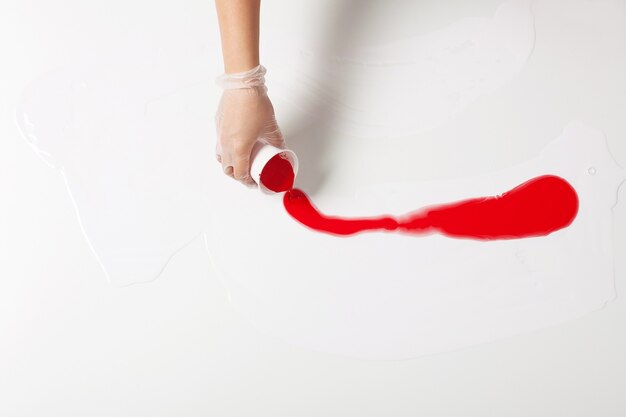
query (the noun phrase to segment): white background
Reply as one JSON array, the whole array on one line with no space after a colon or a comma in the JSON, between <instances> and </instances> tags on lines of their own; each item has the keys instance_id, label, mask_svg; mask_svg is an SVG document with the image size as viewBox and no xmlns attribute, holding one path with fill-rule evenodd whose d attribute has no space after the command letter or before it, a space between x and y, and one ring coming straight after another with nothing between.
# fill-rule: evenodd
<instances>
[{"instance_id":1,"label":"white background","mask_svg":"<svg viewBox=\"0 0 626 417\"><path fill-rule=\"evenodd\" d=\"M204 27L207 32L217 30L212 2L134 2L24 1L2 0L0 15L0 50L3 56L0 72L0 214L0 415L15 416L459 416L553 416L623 416L626 412L626 304L623 299L626 281L626 215L615 215L616 283L618 298L600 311L560 326L460 351L405 361L365 361L298 350L259 333L232 310L223 287L208 263L201 239L179 253L155 283L111 289L83 236L61 175L44 164L20 137L14 122L14 105L27 83L47 70L63 65L71 58L129 36L148 36L156 31L164 36ZM583 117L606 132L610 148L617 161L626 167L626 128L622 119L626 106L623 44L601 78L591 56L586 67L567 67L586 58L580 54L593 44L594 38L562 39L554 28L563 23L585 27L586 17L569 15L561 1L537 0L533 7L538 43L522 75L502 92L477 102L445 128L426 138L434 147L424 147L424 158L440 157L437 170L419 174L441 177L480 172L482 162L494 169L531 158L573 118ZM499 2L488 0L477 2L384 2L328 1L306 7L295 2L269 1L263 5L264 25L274 25L274 37L300 30L316 30L361 45L383 37L391 39L427 32L468 15L491 15ZM467 131L467 141L486 136L494 152L471 159L467 145L459 144L465 160L443 158L451 143L437 140ZM519 114L517 101L535 98L533 110ZM199 37L198 48L206 48L212 59L219 54L218 45L205 45ZM484 123L483 113L493 114L492 123ZM614 212L624 213L623 200Z\"/></svg>"}]
</instances>

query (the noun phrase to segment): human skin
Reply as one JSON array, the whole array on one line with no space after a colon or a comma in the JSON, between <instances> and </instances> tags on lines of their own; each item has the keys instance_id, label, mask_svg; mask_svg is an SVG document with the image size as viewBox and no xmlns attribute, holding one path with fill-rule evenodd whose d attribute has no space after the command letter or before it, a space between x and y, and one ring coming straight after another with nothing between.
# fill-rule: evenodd
<instances>
[{"instance_id":1,"label":"human skin","mask_svg":"<svg viewBox=\"0 0 626 417\"><path fill-rule=\"evenodd\" d=\"M259 88L244 88L240 89L225 90L220 101L219 116L216 120L218 134L216 150L216 158L222 165L224 173L246 185L251 186L255 184L250 175L250 158L253 146L260 137L276 147L284 147L284 142L274 116L274 109L265 89ZM225 74L232 74L246 71L258 66L260 62L259 49L260 0L215 0L216 8L219 22L224 69Z\"/></svg>"},{"instance_id":2,"label":"human skin","mask_svg":"<svg viewBox=\"0 0 626 417\"><path fill-rule=\"evenodd\" d=\"M234 73L244 71L259 65L259 32L260 10L260 0L215 0L219 24L225 73Z\"/></svg>"}]
</instances>

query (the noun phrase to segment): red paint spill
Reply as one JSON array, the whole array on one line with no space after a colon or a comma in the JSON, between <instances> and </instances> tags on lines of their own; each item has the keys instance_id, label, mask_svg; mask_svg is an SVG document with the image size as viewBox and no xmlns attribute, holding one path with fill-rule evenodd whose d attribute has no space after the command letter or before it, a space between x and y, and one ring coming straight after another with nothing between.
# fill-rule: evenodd
<instances>
[{"instance_id":1,"label":"red paint spill","mask_svg":"<svg viewBox=\"0 0 626 417\"><path fill-rule=\"evenodd\" d=\"M281 153L279 153L270 159L261 172L260 179L264 186L268 189L275 192L282 192L290 190L293 186L294 178L294 174L292 166L288 159Z\"/></svg>"},{"instance_id":2,"label":"red paint spill","mask_svg":"<svg viewBox=\"0 0 626 417\"><path fill-rule=\"evenodd\" d=\"M345 236L367 231L396 231L411 234L420 234L439 233L452 237L484 240L509 239L544 236L570 225L576 217L579 205L576 191L565 179L552 175L544 175L530 180L498 196L476 198L438 206L431 206L399 217L387 216L368 218L343 218L324 215L315 207L303 191L294 188L285 194L283 200L285 208L292 217L307 227L322 232Z\"/></svg>"},{"instance_id":3,"label":"red paint spill","mask_svg":"<svg viewBox=\"0 0 626 417\"><path fill-rule=\"evenodd\" d=\"M327 216L319 212L302 190L296 189L292 189L284 195L283 201L285 208L290 215L298 221L306 226L315 230L340 235L349 235L365 231L382 230L396 230L399 225L397 220L390 216L371 218L360 218L350 219L338 217Z\"/></svg>"},{"instance_id":4,"label":"red paint spill","mask_svg":"<svg viewBox=\"0 0 626 417\"><path fill-rule=\"evenodd\" d=\"M533 178L498 196L480 197L442 205L426 207L411 213L400 216L387 215L378 217L360 218L346 218L326 215L320 212L301 189L293 189L294 175L291 164L281 153L271 159L261 173L261 180L268 189L277 192L286 192L283 199L284 207L294 219L313 230L341 236L346 236L368 231L394 231L410 234L421 234L438 233L452 237L484 240L507 239L544 236L566 227L572 223L578 213L579 203L578 196L574 188L563 178L553 175L544 175Z\"/></svg>"}]
</instances>

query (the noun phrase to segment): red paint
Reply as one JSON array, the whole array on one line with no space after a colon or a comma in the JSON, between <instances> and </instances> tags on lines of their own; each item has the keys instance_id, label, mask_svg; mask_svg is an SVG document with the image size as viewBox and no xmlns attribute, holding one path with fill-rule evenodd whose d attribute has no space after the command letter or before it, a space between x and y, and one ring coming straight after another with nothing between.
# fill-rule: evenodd
<instances>
[{"instance_id":1,"label":"red paint","mask_svg":"<svg viewBox=\"0 0 626 417\"><path fill-rule=\"evenodd\" d=\"M324 215L315 207L303 191L294 188L286 192L283 200L285 208L292 217L307 227L322 232L345 236L367 231L396 231L411 234L426 234L435 232L452 237L485 240L522 238L547 235L570 225L577 215L579 204L576 190L565 179L552 175L544 175L529 180L518 186L498 196L481 197L443 205L427 207L400 217L385 216L372 218L343 218Z\"/></svg>"},{"instance_id":2,"label":"red paint","mask_svg":"<svg viewBox=\"0 0 626 417\"><path fill-rule=\"evenodd\" d=\"M397 220L389 216L372 218L361 218L349 219L338 217L327 216L319 212L315 206L310 201L305 193L298 189L293 189L284 195L284 205L288 213L299 222L315 230L340 235L350 235L364 231L383 230L395 230L399 227Z\"/></svg>"},{"instance_id":3,"label":"red paint","mask_svg":"<svg viewBox=\"0 0 626 417\"><path fill-rule=\"evenodd\" d=\"M454 237L465 237L488 240L495 239L507 239L540 236L544 236L568 226L576 217L579 205L577 193L565 179L551 175L545 175L531 179L499 196L476 198L454 203L426 208L399 219L401 229L411 233L421 233L431 231Z\"/></svg>"},{"instance_id":4,"label":"red paint","mask_svg":"<svg viewBox=\"0 0 626 417\"><path fill-rule=\"evenodd\" d=\"M261 181L266 188L275 192L282 192L290 190L293 186L294 178L295 177L292 166L288 159L281 153L279 153L271 158L261 171L260 178Z\"/></svg>"}]
</instances>

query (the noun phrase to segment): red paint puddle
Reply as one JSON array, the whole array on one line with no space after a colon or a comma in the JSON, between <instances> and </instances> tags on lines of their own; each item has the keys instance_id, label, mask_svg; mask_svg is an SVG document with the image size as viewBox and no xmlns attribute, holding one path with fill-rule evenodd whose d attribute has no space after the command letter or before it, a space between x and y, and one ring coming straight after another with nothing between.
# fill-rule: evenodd
<instances>
[{"instance_id":1,"label":"red paint puddle","mask_svg":"<svg viewBox=\"0 0 626 417\"><path fill-rule=\"evenodd\" d=\"M283 200L285 209L295 220L316 231L342 236L346 236L368 231L394 231L409 234L422 235L437 233L451 237L484 240L510 239L544 236L571 225L577 214L579 206L578 196L574 188L563 178L552 175L545 175L533 178L498 196L480 197L442 205L426 207L411 213L400 216L387 215L378 217L358 218L348 218L325 215L319 211L302 190L292 188L294 177L290 163L284 158L273 161L264 170L268 169L267 184L262 174L261 178L266 187L279 192L286 191ZM273 171L274 175L269 175L269 171Z\"/></svg>"}]
</instances>

